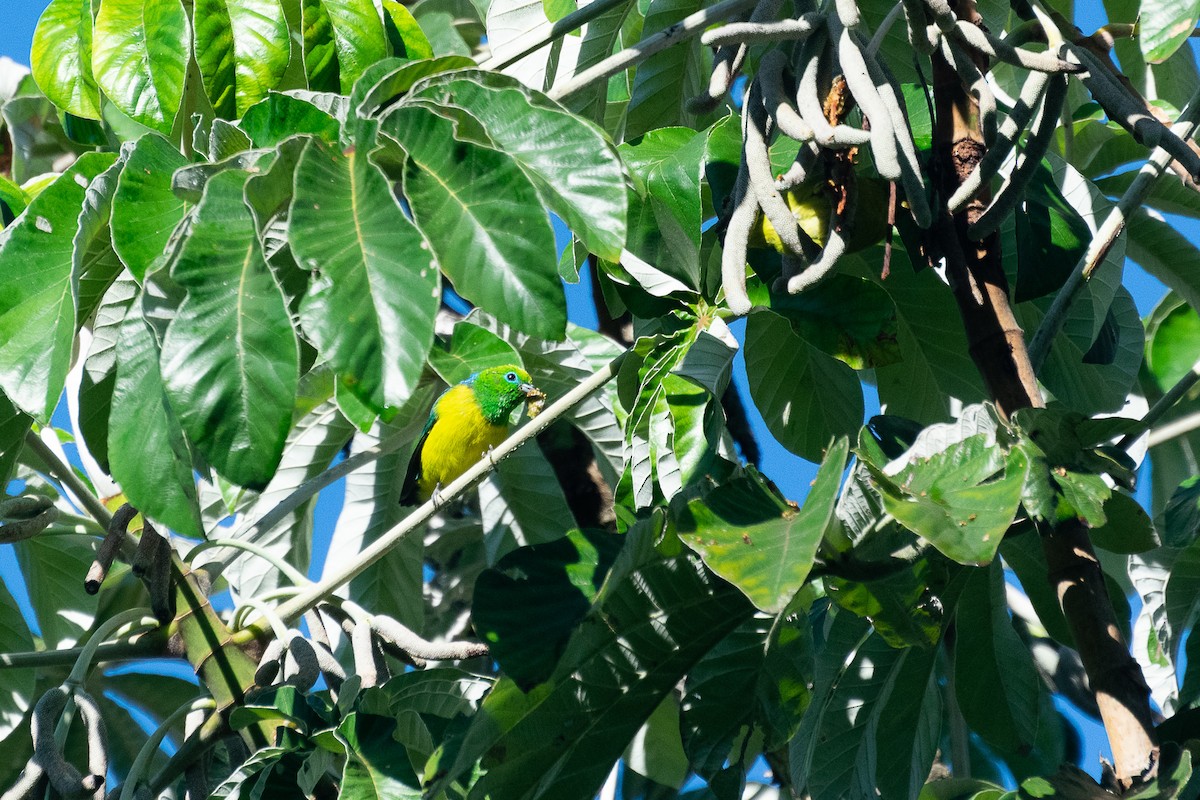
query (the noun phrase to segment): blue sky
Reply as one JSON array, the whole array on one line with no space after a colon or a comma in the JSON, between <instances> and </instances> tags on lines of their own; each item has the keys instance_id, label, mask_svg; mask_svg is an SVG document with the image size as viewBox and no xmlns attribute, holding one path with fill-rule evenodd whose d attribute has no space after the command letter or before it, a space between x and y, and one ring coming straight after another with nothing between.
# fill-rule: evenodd
<instances>
[{"instance_id":1,"label":"blue sky","mask_svg":"<svg viewBox=\"0 0 1200 800\"><path fill-rule=\"evenodd\" d=\"M762 468L789 497L802 499L815 473L815 467L790 454L774 442L751 403L745 402L752 426L762 446ZM46 0L8 0L0 6L0 57L5 55L21 63L28 63L30 44L38 16L47 4ZM1142 315L1147 314L1164 294L1163 286L1134 265L1130 265L1126 273L1126 284L1133 294ZM317 513L317 527L326 542L315 542L314 574L319 574L325 544L332 531L340 501L340 485L322 494ZM1072 718L1080 724L1085 741L1084 748L1085 768L1096 774L1096 754L1107 753L1107 746L1099 727L1073 713ZM568 291L572 319L584 325L594 316L586 309L590 301L590 292L585 285ZM1077 15L1083 28L1093 29L1103 22L1104 14L1099 0L1078 3ZM10 546L0 546L0 576L7 582L19 582ZM735 378L743 389L743 398L747 400L744 365L740 354L735 364ZM1172 220L1191 238L1200 237L1200 229L1191 221ZM878 412L878 405L869 386L867 417ZM737 324L734 329L739 338L745 325Z\"/></svg>"}]
</instances>

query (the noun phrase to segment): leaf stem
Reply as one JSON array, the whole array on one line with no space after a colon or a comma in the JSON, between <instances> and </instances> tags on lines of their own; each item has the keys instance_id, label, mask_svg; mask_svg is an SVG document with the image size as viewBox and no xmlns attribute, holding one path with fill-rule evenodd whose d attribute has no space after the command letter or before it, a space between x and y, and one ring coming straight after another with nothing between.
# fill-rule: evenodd
<instances>
[{"instance_id":1,"label":"leaf stem","mask_svg":"<svg viewBox=\"0 0 1200 800\"><path fill-rule=\"evenodd\" d=\"M145 608L135 608L121 612L108 619L99 626L81 649L66 683L70 685L83 685L90 667L99 647L108 637L126 626L133 626L125 634L129 635L142 628L157 628L160 624Z\"/></svg>"},{"instance_id":2,"label":"leaf stem","mask_svg":"<svg viewBox=\"0 0 1200 800\"><path fill-rule=\"evenodd\" d=\"M142 659L155 657L163 654L166 637L152 633L135 635L126 638L98 645L94 651L93 660L108 661L123 659ZM83 651L82 647L0 654L0 670L22 668L42 668L71 665L75 663Z\"/></svg>"},{"instance_id":3,"label":"leaf stem","mask_svg":"<svg viewBox=\"0 0 1200 800\"><path fill-rule=\"evenodd\" d=\"M627 350L549 406L533 420L512 434L501 444L443 489L439 496L424 503L362 551L355 559L318 583L313 584L276 608L277 615L286 622L293 621L331 595L339 587L355 578L380 559L403 538L426 522L443 506L452 502L483 479L495 466L497 462L545 429L583 400L603 386L615 376L626 355ZM261 619L232 635L233 644L244 644L261 636L269 630Z\"/></svg>"},{"instance_id":4,"label":"leaf stem","mask_svg":"<svg viewBox=\"0 0 1200 800\"><path fill-rule=\"evenodd\" d=\"M482 70L500 70L514 63L588 23L607 12L624 4L631 4L634 0L595 0L587 5L553 23L547 21L526 32L508 44L499 52L493 52L491 56L479 65Z\"/></svg>"},{"instance_id":5,"label":"leaf stem","mask_svg":"<svg viewBox=\"0 0 1200 800\"><path fill-rule=\"evenodd\" d=\"M697 35L712 23L723 20L756 4L757 0L721 0L723 1L692 14L679 22L643 39L634 45L607 58L578 74L561 86L556 86L547 94L551 99L561 100L597 82L602 81L667 48Z\"/></svg>"},{"instance_id":6,"label":"leaf stem","mask_svg":"<svg viewBox=\"0 0 1200 800\"><path fill-rule=\"evenodd\" d=\"M59 480L63 487L75 495L78 502L96 521L102 528L107 531L112 515L102 503L83 482L69 465L64 463L53 450L44 443L37 434L31 431L26 434L25 445L44 461L53 476Z\"/></svg>"},{"instance_id":7,"label":"leaf stem","mask_svg":"<svg viewBox=\"0 0 1200 800\"><path fill-rule=\"evenodd\" d=\"M1040 371L1054 339L1062 328L1071 307L1122 231L1130 214L1141 205L1154 182L1162 175L1174 157L1160 145L1156 149L1092 238L1087 250L1055 297L1050 309L1030 341L1029 354L1035 372ZM1198 89L1172 127L1179 137L1186 141L1194 134L1196 121L1200 116L1200 89Z\"/></svg>"}]
</instances>

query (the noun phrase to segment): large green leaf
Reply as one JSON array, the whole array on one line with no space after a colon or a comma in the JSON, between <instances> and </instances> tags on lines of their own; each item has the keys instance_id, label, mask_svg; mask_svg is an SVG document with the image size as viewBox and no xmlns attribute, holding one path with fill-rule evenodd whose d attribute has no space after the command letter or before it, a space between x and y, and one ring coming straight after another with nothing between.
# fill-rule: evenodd
<instances>
[{"instance_id":1,"label":"large green leaf","mask_svg":"<svg viewBox=\"0 0 1200 800\"><path fill-rule=\"evenodd\" d=\"M884 508L904 526L928 541L949 558L964 564L985 564L990 562L1019 508L1028 469L1028 458L1019 450L1014 450L1006 461L995 444L988 444L986 436L976 435L927 458L919 459L896 475L888 476L872 467L874 482L882 494Z\"/></svg>"},{"instance_id":2,"label":"large green leaf","mask_svg":"<svg viewBox=\"0 0 1200 800\"><path fill-rule=\"evenodd\" d=\"M430 365L448 386L452 386L465 380L475 373L485 368L519 362L519 358L513 346L497 335L480 326L468 321L460 321L455 325L451 335L450 348L448 352L436 346L429 354Z\"/></svg>"},{"instance_id":3,"label":"large green leaf","mask_svg":"<svg viewBox=\"0 0 1200 800\"><path fill-rule=\"evenodd\" d=\"M590 251L603 258L616 259L625 243L626 198L621 161L605 136L592 125L572 115L549 98L499 74L468 69L423 81L414 91L416 96L432 98L440 105L438 113L452 118L473 120L482 127L485 137L476 143L490 146L511 156L532 181L544 203L570 227ZM456 134L464 139L467 126L460 122Z\"/></svg>"},{"instance_id":4,"label":"large green leaf","mask_svg":"<svg viewBox=\"0 0 1200 800\"><path fill-rule=\"evenodd\" d=\"M45 647L50 650L70 647L81 642L86 631L90 629L98 607L99 597L82 592L82 579L94 558L98 542L93 537L80 534L69 534L53 537L39 536L16 543L15 550L29 593L30 600Z\"/></svg>"},{"instance_id":5,"label":"large green leaf","mask_svg":"<svg viewBox=\"0 0 1200 800\"><path fill-rule=\"evenodd\" d=\"M481 505L497 505L481 512L486 523L500 515L505 540L521 544L535 544L561 538L574 523L572 512L552 466L536 442L526 445L500 462L493 478L480 488Z\"/></svg>"},{"instance_id":6,"label":"large green leaf","mask_svg":"<svg viewBox=\"0 0 1200 800\"><path fill-rule=\"evenodd\" d=\"M807 342L855 369L874 368L896 364L903 358L898 339L898 326L896 305L883 288L869 280L838 274L799 295L770 292L762 281L755 281L748 287L753 305L767 306L790 322L795 333Z\"/></svg>"},{"instance_id":7,"label":"large green leaf","mask_svg":"<svg viewBox=\"0 0 1200 800\"><path fill-rule=\"evenodd\" d=\"M383 120L382 131L400 144L408 157L404 172L404 193L438 263L460 294L510 325L545 338L563 338L566 319L565 296L558 276L552 228L532 183L515 160L504 153L453 138L454 125L426 107L400 106Z\"/></svg>"},{"instance_id":8,"label":"large green leaf","mask_svg":"<svg viewBox=\"0 0 1200 800\"><path fill-rule=\"evenodd\" d=\"M708 135L688 128L672 127L649 132L634 143L625 142L619 150L638 183L630 197L628 249L643 260L694 290L701 288L700 259L702 208L701 178ZM655 294L654 288L642 280L643 287Z\"/></svg>"},{"instance_id":9,"label":"large green leaf","mask_svg":"<svg viewBox=\"0 0 1200 800\"><path fill-rule=\"evenodd\" d=\"M0 393L0 486L7 486L23 450L24 439L31 426L31 418L17 409L4 395Z\"/></svg>"},{"instance_id":10,"label":"large green leaf","mask_svg":"<svg viewBox=\"0 0 1200 800\"><path fill-rule=\"evenodd\" d=\"M74 274L76 223L90 183L115 162L115 155L95 153L83 156L33 200L22 216L7 229L0 251L0 388L13 403L36 418L47 420L61 395L72 354L76 322L75 294L79 289Z\"/></svg>"},{"instance_id":11,"label":"large green leaf","mask_svg":"<svg viewBox=\"0 0 1200 800\"><path fill-rule=\"evenodd\" d=\"M890 274L885 281L878 278L881 249L874 248L863 253L848 256L843 260L856 274L879 282L895 304L897 312L897 337L900 353L900 363L879 367L876 373L880 398L891 413L927 424L950 419L951 397L969 403L985 398L978 371L969 356L966 336L952 294L932 269L915 272L905 250L893 248Z\"/></svg>"},{"instance_id":12,"label":"large green leaf","mask_svg":"<svg viewBox=\"0 0 1200 800\"><path fill-rule=\"evenodd\" d=\"M79 326L90 324L107 290L124 268L112 247L109 222L114 194L124 163L119 159L89 183L78 217L72 262L71 284L74 295L77 322Z\"/></svg>"},{"instance_id":13,"label":"large green leaf","mask_svg":"<svg viewBox=\"0 0 1200 800\"><path fill-rule=\"evenodd\" d=\"M681 558L649 563L621 577L618 584L605 587L601 604L586 618L571 640L552 678L540 689L525 695L514 682L502 679L490 693L461 740L446 746L441 756L441 777L429 790L434 795L449 784L470 774L481 757L489 770L472 788L470 798L553 798L565 800L591 798L638 728L695 662L718 641L748 617L751 608L731 586L712 577L697 559Z\"/></svg>"},{"instance_id":14,"label":"large green leaf","mask_svg":"<svg viewBox=\"0 0 1200 800\"><path fill-rule=\"evenodd\" d=\"M1200 3L1196 0L1141 0L1138 19L1138 44L1147 62L1156 64L1165 60L1186 42L1200 19Z\"/></svg>"},{"instance_id":15,"label":"large green leaf","mask_svg":"<svg viewBox=\"0 0 1200 800\"><path fill-rule=\"evenodd\" d=\"M338 121L330 114L304 99L288 94L268 92L266 97L246 110L237 125L249 136L254 148L274 148L287 138L300 134L311 134L332 144L337 142L341 127Z\"/></svg>"},{"instance_id":16,"label":"large green leaf","mask_svg":"<svg viewBox=\"0 0 1200 800\"><path fill-rule=\"evenodd\" d=\"M588 23L584 30L579 55L575 67L576 74L594 66L624 46L631 45L640 37L643 19L641 5L634 0L628 0L609 9ZM595 122L604 123L609 102L609 82L598 81L591 86L576 92L565 99L565 105L572 111ZM615 76L610 81L618 87L610 101L622 110L629 98L628 87L630 76L626 73Z\"/></svg>"},{"instance_id":17,"label":"large green leaf","mask_svg":"<svg viewBox=\"0 0 1200 800\"><path fill-rule=\"evenodd\" d=\"M96 120L100 119L100 97L97 85L92 73L92 0L52 0L42 14L35 29L30 57L32 73L40 89L57 106L76 116Z\"/></svg>"},{"instance_id":18,"label":"large green leaf","mask_svg":"<svg viewBox=\"0 0 1200 800\"><path fill-rule=\"evenodd\" d=\"M739 588L761 610L773 613L782 611L805 582L830 519L848 456L848 440L841 438L833 442L820 468L802 508L798 511L766 488L759 476L752 474L711 490L702 497L689 503L687 516L676 521L682 540L700 555L709 567Z\"/></svg>"},{"instance_id":19,"label":"large green leaf","mask_svg":"<svg viewBox=\"0 0 1200 800\"><path fill-rule=\"evenodd\" d=\"M785 448L811 461L819 461L823 449L834 436L853 435L862 424L863 412L862 390L857 377L851 369L797 335L788 321L774 312L761 310L752 313L747 321L745 341L746 367L750 392L770 431Z\"/></svg>"},{"instance_id":20,"label":"large green leaf","mask_svg":"<svg viewBox=\"0 0 1200 800\"><path fill-rule=\"evenodd\" d=\"M625 137L634 138L656 128L690 122L691 116L685 109L685 103L701 89L701 72L703 68L700 43L695 39L689 39L678 46L665 49L640 62L634 75L631 97L626 116ZM645 13L643 34L656 33L678 23L688 15L700 10L703 4L695 0L651 0Z\"/></svg>"},{"instance_id":21,"label":"large green leaf","mask_svg":"<svg viewBox=\"0 0 1200 800\"><path fill-rule=\"evenodd\" d=\"M191 40L187 17L179 0L106 0L101 5L95 21L92 56L92 68L98 85L118 109L138 123L165 134L170 134L182 101Z\"/></svg>"},{"instance_id":22,"label":"large green leaf","mask_svg":"<svg viewBox=\"0 0 1200 800\"><path fill-rule=\"evenodd\" d=\"M999 564L994 563L985 570L973 570L958 602L954 663L955 691L959 706L969 726L991 746L1006 754L1028 751L1034 747L1039 723L1039 677L1028 652L1012 625L1006 602L1003 570Z\"/></svg>"},{"instance_id":23,"label":"large green leaf","mask_svg":"<svg viewBox=\"0 0 1200 800\"><path fill-rule=\"evenodd\" d=\"M296 169L295 192L290 215L289 240L300 266L314 271L314 278L300 307L301 323L349 388L376 410L401 406L415 388L433 339L433 320L440 301L439 274L424 239L398 206L388 181L363 150L340 154L315 140L305 150ZM449 227L441 235L458 235L463 232Z\"/></svg>"},{"instance_id":24,"label":"large green leaf","mask_svg":"<svg viewBox=\"0 0 1200 800\"><path fill-rule=\"evenodd\" d=\"M283 294L267 265L251 211L242 200L247 173L232 169L209 179L185 241L171 267L171 276L188 292L162 343L162 369L169 399L188 438L220 474L239 485L257 487L268 483L279 461L290 424L299 373L298 347Z\"/></svg>"},{"instance_id":25,"label":"large green leaf","mask_svg":"<svg viewBox=\"0 0 1200 800\"><path fill-rule=\"evenodd\" d=\"M354 0L302 0L304 57L305 70L310 89L348 94L356 81L369 66L387 56L387 41L380 16L373 4Z\"/></svg>"},{"instance_id":26,"label":"large green leaf","mask_svg":"<svg viewBox=\"0 0 1200 800\"><path fill-rule=\"evenodd\" d=\"M396 721L383 717L355 712L348 715L336 729L337 736L346 746L347 756L342 775L340 790L342 795L360 800L417 800L422 797L421 782L414 772L407 753L397 743L393 736L396 726Z\"/></svg>"},{"instance_id":27,"label":"large green leaf","mask_svg":"<svg viewBox=\"0 0 1200 800\"><path fill-rule=\"evenodd\" d=\"M499 664L505 676L527 691L549 678L577 625L587 614L621 544L622 538L606 532L573 530L557 541L524 547L505 555L494 568L483 571L477 580L473 597L472 619L476 632L490 645L491 655Z\"/></svg>"},{"instance_id":28,"label":"large green leaf","mask_svg":"<svg viewBox=\"0 0 1200 800\"><path fill-rule=\"evenodd\" d=\"M289 55L289 39L287 26L280 0L195 0L192 17L195 30L195 55L206 92L217 115L226 119L237 118L279 84L288 65Z\"/></svg>"},{"instance_id":29,"label":"large green leaf","mask_svg":"<svg viewBox=\"0 0 1200 800\"><path fill-rule=\"evenodd\" d=\"M941 712L937 700L938 685L933 673L937 650L933 648L893 649L871 631L869 623L851 613L837 613L818 659L813 699L790 746L790 766L794 785L805 786L813 800L832 800L849 796L873 796L882 785L900 791L888 796L911 797L924 782L938 745Z\"/></svg>"},{"instance_id":30,"label":"large green leaf","mask_svg":"<svg viewBox=\"0 0 1200 800\"><path fill-rule=\"evenodd\" d=\"M1184 303L1178 295L1170 293L1163 298L1147 320L1146 366L1154 378L1159 390L1165 392L1191 371L1200 350L1200 317L1195 308Z\"/></svg>"},{"instance_id":31,"label":"large green leaf","mask_svg":"<svg viewBox=\"0 0 1200 800\"><path fill-rule=\"evenodd\" d=\"M117 346L117 374L113 392L108 434L109 462L113 478L119 482L130 503L152 519L164 523L178 533L195 538L202 537L191 453L177 418L167 401L160 365L159 347L149 326L142 316L140 295L130 308L121 326Z\"/></svg>"},{"instance_id":32,"label":"large green leaf","mask_svg":"<svg viewBox=\"0 0 1200 800\"><path fill-rule=\"evenodd\" d=\"M1187 269L1187 265L1200 257L1200 249L1185 235L1169 223L1151 216L1143 209L1137 209L1130 217L1127 223L1128 255L1148 272L1186 300L1193 308L1200 309L1200 278L1194 270Z\"/></svg>"},{"instance_id":33,"label":"large green leaf","mask_svg":"<svg viewBox=\"0 0 1200 800\"><path fill-rule=\"evenodd\" d=\"M152 133L139 139L128 154L125 167L120 176L114 198L111 222L113 247L134 276L140 281L155 262L163 256L172 233L186 214L189 204L177 198L171 190L173 173L189 162L166 138Z\"/></svg>"}]
</instances>

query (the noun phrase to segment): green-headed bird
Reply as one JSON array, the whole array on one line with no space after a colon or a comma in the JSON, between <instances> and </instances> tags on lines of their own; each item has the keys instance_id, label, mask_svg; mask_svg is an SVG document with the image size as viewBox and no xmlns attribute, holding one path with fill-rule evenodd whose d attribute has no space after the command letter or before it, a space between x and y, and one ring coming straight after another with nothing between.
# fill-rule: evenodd
<instances>
[{"instance_id":1,"label":"green-headed bird","mask_svg":"<svg viewBox=\"0 0 1200 800\"><path fill-rule=\"evenodd\" d=\"M531 402L530 415L534 416L545 396L533 384L529 374L514 364L483 369L447 390L437 399L411 458L399 502L407 505L426 501L441 487L446 486L507 437L509 416L522 402Z\"/></svg>"}]
</instances>

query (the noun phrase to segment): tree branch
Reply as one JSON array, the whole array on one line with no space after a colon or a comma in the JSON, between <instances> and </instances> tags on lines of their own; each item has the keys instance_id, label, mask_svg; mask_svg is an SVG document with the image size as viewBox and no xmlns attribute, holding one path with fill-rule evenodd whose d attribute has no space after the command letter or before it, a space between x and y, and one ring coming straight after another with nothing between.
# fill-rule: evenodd
<instances>
[{"instance_id":1,"label":"tree branch","mask_svg":"<svg viewBox=\"0 0 1200 800\"><path fill-rule=\"evenodd\" d=\"M64 488L68 489L104 530L108 529L112 515L103 504L80 479L69 465L60 460L57 454L52 450L34 433L31 431L26 434L25 445L44 461L51 474L60 481Z\"/></svg>"},{"instance_id":2,"label":"tree branch","mask_svg":"<svg viewBox=\"0 0 1200 800\"><path fill-rule=\"evenodd\" d=\"M429 500L363 550L354 560L320 582L306 587L275 610L285 622L293 621L331 595L338 588L356 577L381 558L400 540L426 522L443 506L452 502L482 480L495 466L497 462L545 429L580 402L600 388L615 376L626 354L622 353L597 372L549 406L533 420L516 431L497 447L442 490L438 497ZM259 637L268 631L260 620L231 636L232 643L243 644Z\"/></svg>"}]
</instances>

